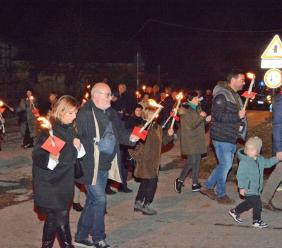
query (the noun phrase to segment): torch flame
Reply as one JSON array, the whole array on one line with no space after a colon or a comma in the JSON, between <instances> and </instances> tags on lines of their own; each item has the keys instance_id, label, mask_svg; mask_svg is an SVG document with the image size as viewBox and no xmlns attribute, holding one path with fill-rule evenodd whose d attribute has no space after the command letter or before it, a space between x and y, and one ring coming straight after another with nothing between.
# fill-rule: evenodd
<instances>
[{"instance_id":1,"label":"torch flame","mask_svg":"<svg viewBox=\"0 0 282 248\"><path fill-rule=\"evenodd\" d=\"M38 117L37 120L41 122L42 122L41 125L41 127L49 129L53 128L52 127L52 126L48 119L47 119L44 117Z\"/></svg>"},{"instance_id":2,"label":"torch flame","mask_svg":"<svg viewBox=\"0 0 282 248\"><path fill-rule=\"evenodd\" d=\"M84 97L86 99L88 99L89 95L89 93L87 91Z\"/></svg>"},{"instance_id":3,"label":"torch flame","mask_svg":"<svg viewBox=\"0 0 282 248\"><path fill-rule=\"evenodd\" d=\"M179 92L179 95L178 93L176 97L178 100L182 100L183 98L183 93L181 92Z\"/></svg>"},{"instance_id":4,"label":"torch flame","mask_svg":"<svg viewBox=\"0 0 282 248\"><path fill-rule=\"evenodd\" d=\"M249 72L246 74L249 79L253 79L255 76L255 74L250 72Z\"/></svg>"},{"instance_id":5,"label":"torch flame","mask_svg":"<svg viewBox=\"0 0 282 248\"><path fill-rule=\"evenodd\" d=\"M4 102L2 101L0 101L0 107L3 107L4 106Z\"/></svg>"},{"instance_id":6,"label":"torch flame","mask_svg":"<svg viewBox=\"0 0 282 248\"><path fill-rule=\"evenodd\" d=\"M143 85L142 87L142 91L143 89L145 92L146 88L146 85Z\"/></svg>"},{"instance_id":7,"label":"torch flame","mask_svg":"<svg viewBox=\"0 0 282 248\"><path fill-rule=\"evenodd\" d=\"M152 99L148 99L148 102L150 106L159 108L163 108L163 106L157 103L156 102L156 101Z\"/></svg>"},{"instance_id":8,"label":"torch flame","mask_svg":"<svg viewBox=\"0 0 282 248\"><path fill-rule=\"evenodd\" d=\"M91 88L91 84L88 84L86 88L89 89Z\"/></svg>"},{"instance_id":9,"label":"torch flame","mask_svg":"<svg viewBox=\"0 0 282 248\"><path fill-rule=\"evenodd\" d=\"M29 98L30 101L33 101L34 99L33 95L32 97L31 95Z\"/></svg>"}]
</instances>

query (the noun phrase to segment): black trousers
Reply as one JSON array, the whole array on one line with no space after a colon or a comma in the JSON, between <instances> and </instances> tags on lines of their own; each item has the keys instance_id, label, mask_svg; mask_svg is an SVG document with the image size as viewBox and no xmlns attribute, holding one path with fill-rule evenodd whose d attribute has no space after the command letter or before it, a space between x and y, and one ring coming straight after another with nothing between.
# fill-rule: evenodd
<instances>
[{"instance_id":1,"label":"black trousers","mask_svg":"<svg viewBox=\"0 0 282 248\"><path fill-rule=\"evenodd\" d=\"M47 218L45 221L43 229L42 244L42 248L52 248L57 234L60 246L60 247L65 248L71 248L73 247L71 243L72 238L71 235L69 221L69 212L68 210L65 210L61 211L48 211L47 214Z\"/></svg>"},{"instance_id":2,"label":"black trousers","mask_svg":"<svg viewBox=\"0 0 282 248\"><path fill-rule=\"evenodd\" d=\"M180 174L179 179L184 182L185 179L191 169L192 169L192 183L194 184L198 184L199 171L201 159L201 154L189 154L187 160L187 161L182 170Z\"/></svg>"},{"instance_id":3,"label":"black trousers","mask_svg":"<svg viewBox=\"0 0 282 248\"><path fill-rule=\"evenodd\" d=\"M145 205L153 202L154 197L157 189L157 185L158 179L156 176L156 178L148 179L141 179L141 181L138 192L136 197L136 201L139 201L144 202Z\"/></svg>"},{"instance_id":4,"label":"black trousers","mask_svg":"<svg viewBox=\"0 0 282 248\"><path fill-rule=\"evenodd\" d=\"M240 214L243 212L247 211L252 208L253 210L253 220L260 220L261 218L262 205L260 196L258 195L253 195L249 196L246 196L246 199L235 208L236 213Z\"/></svg>"}]
</instances>

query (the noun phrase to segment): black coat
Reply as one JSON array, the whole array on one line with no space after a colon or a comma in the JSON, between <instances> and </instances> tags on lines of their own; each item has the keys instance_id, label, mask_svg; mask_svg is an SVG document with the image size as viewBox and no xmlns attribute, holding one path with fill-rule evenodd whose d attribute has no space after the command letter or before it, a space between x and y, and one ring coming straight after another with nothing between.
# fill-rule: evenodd
<instances>
[{"instance_id":1,"label":"black coat","mask_svg":"<svg viewBox=\"0 0 282 248\"><path fill-rule=\"evenodd\" d=\"M78 135L85 149L86 153L81 162L83 170L83 176L77 180L80 183L88 185L92 184L94 173L94 146L93 142L96 135L96 129L93 116L92 109L92 100L89 100L80 110L77 115L77 120ZM117 111L112 108L109 108L106 110L110 121L112 122L113 131L115 136L117 140L116 148L115 149L117 153L118 162L119 170L120 172L120 154L119 145L122 144L131 146L135 144L129 141L130 131L125 129L124 124L119 117ZM99 125L99 120L97 120L97 121ZM99 136L102 136L101 132Z\"/></svg>"},{"instance_id":2,"label":"black coat","mask_svg":"<svg viewBox=\"0 0 282 248\"><path fill-rule=\"evenodd\" d=\"M32 174L33 178L34 200L36 205L42 209L46 208L54 210L66 210L71 202L72 200L74 189L74 166L77 156L77 151L73 144L73 140L76 135L72 125L55 124L53 127L54 135L66 142L60 153L58 164L53 171L47 168L49 157L49 153L40 147L49 136L46 131L40 135L37 141L32 154L33 162Z\"/></svg>"}]
</instances>

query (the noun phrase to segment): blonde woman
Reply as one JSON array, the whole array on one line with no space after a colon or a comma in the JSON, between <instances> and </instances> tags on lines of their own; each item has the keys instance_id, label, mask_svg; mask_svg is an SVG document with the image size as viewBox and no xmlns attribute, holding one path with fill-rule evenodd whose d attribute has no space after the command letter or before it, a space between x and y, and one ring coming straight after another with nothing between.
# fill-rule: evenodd
<instances>
[{"instance_id":1,"label":"blonde woman","mask_svg":"<svg viewBox=\"0 0 282 248\"><path fill-rule=\"evenodd\" d=\"M78 109L78 103L74 97L66 95L60 98L53 107L49 118L53 128L54 135L63 140L65 144L59 155L55 156L42 149L41 146L48 138L48 134L44 132L39 136L33 151L33 175L34 201L36 206L40 213L46 214L46 218L43 229L42 248L48 248L53 247L56 234L61 247L67 248L72 247L71 236L69 222L69 207L72 201L74 190L74 167L76 160L84 155L85 151L80 141L76 136L76 132L74 126L74 122Z\"/></svg>"}]
</instances>

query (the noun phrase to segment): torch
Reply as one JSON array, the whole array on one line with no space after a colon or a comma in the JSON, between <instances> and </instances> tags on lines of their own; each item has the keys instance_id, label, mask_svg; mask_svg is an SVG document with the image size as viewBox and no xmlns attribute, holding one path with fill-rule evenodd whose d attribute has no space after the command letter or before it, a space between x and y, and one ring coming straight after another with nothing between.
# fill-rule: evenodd
<instances>
[{"instance_id":1,"label":"torch","mask_svg":"<svg viewBox=\"0 0 282 248\"><path fill-rule=\"evenodd\" d=\"M1 100L0 101L0 108L4 106L6 106L10 111L14 112L14 108L11 107L7 104Z\"/></svg>"},{"instance_id":2,"label":"torch","mask_svg":"<svg viewBox=\"0 0 282 248\"><path fill-rule=\"evenodd\" d=\"M170 127L172 129L174 125L176 118L179 107L181 103L181 101L183 98L183 93L181 92L176 96L177 100L177 104L176 107L173 112L173 117L172 115L173 119Z\"/></svg>"},{"instance_id":3,"label":"torch","mask_svg":"<svg viewBox=\"0 0 282 248\"><path fill-rule=\"evenodd\" d=\"M246 99L244 103L244 105L242 109L242 110L246 110L246 108L248 104L248 102L250 98L254 98L256 94L257 93L252 92L253 87L255 82L255 74L249 72L248 74L247 72L247 76L250 80L251 78L251 83L250 83L248 91L245 92L241 95L244 96Z\"/></svg>"},{"instance_id":4,"label":"torch","mask_svg":"<svg viewBox=\"0 0 282 248\"><path fill-rule=\"evenodd\" d=\"M52 126L48 119L47 119L44 117L38 117L37 119L40 123L41 121L41 127L46 128L48 129L51 141L51 146L54 147L55 147L55 141L53 131Z\"/></svg>"},{"instance_id":5,"label":"torch","mask_svg":"<svg viewBox=\"0 0 282 248\"><path fill-rule=\"evenodd\" d=\"M147 131L145 130L150 124L158 115L162 109L164 107L156 102L155 100L151 99L148 100L150 106L158 108L156 110L153 114L150 119L146 121L146 122L142 128L135 126L132 133L133 135L137 136L143 140L145 140L147 135Z\"/></svg>"},{"instance_id":6,"label":"torch","mask_svg":"<svg viewBox=\"0 0 282 248\"><path fill-rule=\"evenodd\" d=\"M147 91L146 90L146 85L143 85L142 88L143 92Z\"/></svg>"}]
</instances>

